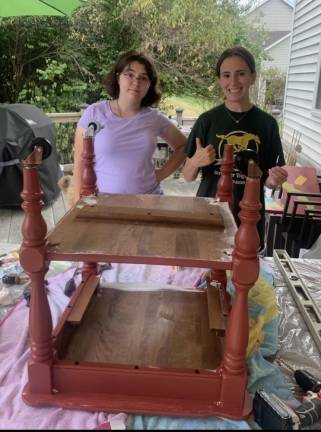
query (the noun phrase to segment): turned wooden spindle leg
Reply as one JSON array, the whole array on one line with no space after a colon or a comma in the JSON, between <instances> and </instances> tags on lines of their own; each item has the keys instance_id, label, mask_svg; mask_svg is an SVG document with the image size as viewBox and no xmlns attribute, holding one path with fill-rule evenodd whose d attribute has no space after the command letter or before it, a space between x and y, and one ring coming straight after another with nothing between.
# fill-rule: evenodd
<instances>
[{"instance_id":1,"label":"turned wooden spindle leg","mask_svg":"<svg viewBox=\"0 0 321 432\"><path fill-rule=\"evenodd\" d=\"M233 161L233 145L226 144L224 150L221 166L221 175L218 183L217 196L221 202L227 202L231 211L233 210L233 183L232 179ZM228 294L226 291L226 276L225 271L215 270L213 272L213 280L216 280L221 283L221 291L223 298L224 314L225 316L229 309L230 299Z\"/></svg>"},{"instance_id":2,"label":"turned wooden spindle leg","mask_svg":"<svg viewBox=\"0 0 321 432\"><path fill-rule=\"evenodd\" d=\"M42 147L36 147L33 153L24 161L23 176L23 191L21 195L23 199L22 207L25 213L24 221L22 227L23 240L20 252L20 261L22 266L30 277L32 287L29 320L29 327L31 350L31 357L28 364L29 386L30 393L35 393L44 394L51 393L52 388L51 379L51 366L53 358L52 337L52 320L44 281L48 266L46 259L46 241L47 227L41 213L43 205L42 200L43 193L41 192L37 167L42 162Z\"/></svg>"},{"instance_id":3,"label":"turned wooden spindle leg","mask_svg":"<svg viewBox=\"0 0 321 432\"><path fill-rule=\"evenodd\" d=\"M241 210L239 214L241 223L236 235L235 242L235 247L232 260L232 281L235 288L235 296L232 308L228 318L225 343L225 351L222 371L223 375L222 396L223 400L228 400L234 397L230 395L232 383L234 383L234 392L245 391L247 381L246 360L246 353L249 333L248 310L248 291L255 283L259 274L259 261L258 257L259 241L259 236L257 230L257 223L260 217L259 212L261 205L259 200L260 194L260 185L259 172L254 175L247 178L243 198L240 204Z\"/></svg>"},{"instance_id":4,"label":"turned wooden spindle leg","mask_svg":"<svg viewBox=\"0 0 321 432\"><path fill-rule=\"evenodd\" d=\"M232 180L233 160L233 145L226 144L224 150L221 166L221 174L220 178L218 182L217 196L221 202L228 202L230 209L233 210L233 184Z\"/></svg>"},{"instance_id":5,"label":"turned wooden spindle leg","mask_svg":"<svg viewBox=\"0 0 321 432\"><path fill-rule=\"evenodd\" d=\"M82 179L81 184L80 197L83 198L87 196L97 195L97 181L96 174L94 168L95 159L94 152L94 142L92 136L85 136L83 139L82 167ZM97 274L97 264L93 262L84 262L82 273L82 279L85 281L89 276L93 274Z\"/></svg>"},{"instance_id":6,"label":"turned wooden spindle leg","mask_svg":"<svg viewBox=\"0 0 321 432\"><path fill-rule=\"evenodd\" d=\"M93 137L89 136L85 136L83 139L82 165L82 173L80 194L81 198L92 195L97 195L97 186L96 182L97 182L96 174L94 168L95 159L94 152L94 144Z\"/></svg>"}]
</instances>

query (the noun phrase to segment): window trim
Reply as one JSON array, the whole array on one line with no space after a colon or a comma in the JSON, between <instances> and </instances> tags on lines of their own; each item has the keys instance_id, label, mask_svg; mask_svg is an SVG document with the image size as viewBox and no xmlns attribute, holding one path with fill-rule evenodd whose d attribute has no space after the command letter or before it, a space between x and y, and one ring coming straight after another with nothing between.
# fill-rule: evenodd
<instances>
[{"instance_id":1,"label":"window trim","mask_svg":"<svg viewBox=\"0 0 321 432\"><path fill-rule=\"evenodd\" d=\"M315 88L313 99L313 114L314 114L318 117L319 117L319 113L321 113L321 49L318 56L317 67L316 82L317 84ZM321 37L320 39L320 43L319 47L321 48Z\"/></svg>"}]
</instances>

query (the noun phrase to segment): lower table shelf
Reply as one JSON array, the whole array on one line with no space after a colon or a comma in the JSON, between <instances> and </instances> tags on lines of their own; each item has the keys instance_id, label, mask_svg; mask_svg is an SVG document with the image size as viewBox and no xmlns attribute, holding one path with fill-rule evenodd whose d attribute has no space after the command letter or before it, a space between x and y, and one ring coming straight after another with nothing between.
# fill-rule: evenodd
<instances>
[{"instance_id":1,"label":"lower table shelf","mask_svg":"<svg viewBox=\"0 0 321 432\"><path fill-rule=\"evenodd\" d=\"M210 330L209 326L207 296L206 291L177 291L171 290L145 291L127 291L110 288L99 288L92 297L82 321L77 325L70 323L67 319L55 343L58 358L70 360L76 362L93 362L126 364L136 366L146 366L170 368L216 369L222 361L222 345L224 338L218 336L214 330Z\"/></svg>"}]
</instances>

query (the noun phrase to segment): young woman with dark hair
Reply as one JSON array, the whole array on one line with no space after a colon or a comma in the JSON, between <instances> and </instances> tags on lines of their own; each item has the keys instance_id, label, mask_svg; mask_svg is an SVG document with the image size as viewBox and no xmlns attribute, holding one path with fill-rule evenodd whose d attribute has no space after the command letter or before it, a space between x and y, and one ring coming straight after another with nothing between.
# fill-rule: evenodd
<instances>
[{"instance_id":1,"label":"young woman with dark hair","mask_svg":"<svg viewBox=\"0 0 321 432\"><path fill-rule=\"evenodd\" d=\"M218 80L224 96L224 103L202 114L194 125L185 148L187 158L183 170L184 178L188 181L194 180L201 169L201 183L197 193L198 196L211 197L216 195L218 182L220 175L220 161L222 157L225 144L233 144L234 155L237 155L240 151L249 149L256 152L256 158L263 173L261 180L261 201L262 205L261 218L258 224L258 230L260 237L260 248L264 249L265 231L264 216L265 212L264 199L264 185L270 188L278 188L287 178L287 171L279 165L284 165L284 156L277 122L271 115L263 111L253 104L250 99L250 88L254 83L256 78L255 61L253 56L245 47L237 46L224 51L217 62L216 69ZM239 203L243 195L245 180L245 174L236 169L233 174L234 215L237 223L239 224L238 214L240 210Z\"/></svg>"},{"instance_id":2,"label":"young woman with dark hair","mask_svg":"<svg viewBox=\"0 0 321 432\"><path fill-rule=\"evenodd\" d=\"M89 123L96 120L103 128L95 135L95 169L97 177L97 187L100 192L131 194L162 194L160 182L173 173L183 162L186 156L183 151L186 141L185 137L171 121L152 106L157 104L160 99L160 92L158 88L158 77L156 69L152 61L145 54L134 51L129 51L119 57L105 81L106 88L112 99L94 103L87 108L78 123L75 141L74 166L74 179L75 201L79 198L81 175L81 159L83 135ZM155 169L152 159L157 143L157 137L163 138L174 151L169 160L159 169Z\"/></svg>"}]
</instances>

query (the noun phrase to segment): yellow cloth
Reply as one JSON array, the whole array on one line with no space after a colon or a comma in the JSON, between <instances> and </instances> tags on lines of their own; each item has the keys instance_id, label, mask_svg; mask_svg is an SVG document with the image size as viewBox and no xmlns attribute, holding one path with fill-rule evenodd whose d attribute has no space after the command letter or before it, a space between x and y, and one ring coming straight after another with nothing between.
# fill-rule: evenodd
<instances>
[{"instance_id":1,"label":"yellow cloth","mask_svg":"<svg viewBox=\"0 0 321 432\"><path fill-rule=\"evenodd\" d=\"M247 350L247 358L256 351L262 343L264 339L264 333L263 329L264 325L277 317L279 312L276 300L275 288L267 281L267 279L260 275L253 288L249 292L249 300L263 307L265 311L254 319L249 319L249 338Z\"/></svg>"}]
</instances>

